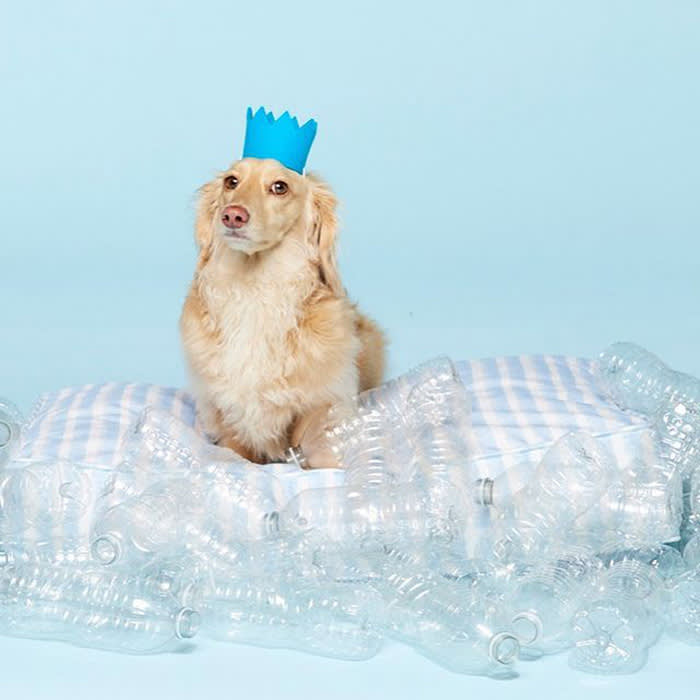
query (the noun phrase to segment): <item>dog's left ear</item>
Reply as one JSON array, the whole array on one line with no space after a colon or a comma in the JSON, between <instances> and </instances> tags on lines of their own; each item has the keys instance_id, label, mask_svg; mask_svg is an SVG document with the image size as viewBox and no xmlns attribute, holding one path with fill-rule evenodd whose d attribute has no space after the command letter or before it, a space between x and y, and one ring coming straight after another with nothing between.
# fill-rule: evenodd
<instances>
[{"instance_id":1,"label":"dog's left ear","mask_svg":"<svg viewBox=\"0 0 700 700\"><path fill-rule=\"evenodd\" d=\"M317 248L319 257L319 269L322 282L331 289L334 294L341 296L345 294L338 272L336 256L336 243L338 224L336 212L337 206L337 199L329 186L313 174L307 174L312 190L312 203L314 211L314 220L312 234L312 241Z\"/></svg>"}]
</instances>

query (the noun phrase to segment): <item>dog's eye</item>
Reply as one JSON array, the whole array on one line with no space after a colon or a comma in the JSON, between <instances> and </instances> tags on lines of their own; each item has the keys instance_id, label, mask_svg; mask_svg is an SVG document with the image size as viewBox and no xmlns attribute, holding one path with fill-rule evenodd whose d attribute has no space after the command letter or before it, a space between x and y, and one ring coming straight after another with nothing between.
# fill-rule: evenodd
<instances>
[{"instance_id":1,"label":"dog's eye","mask_svg":"<svg viewBox=\"0 0 700 700\"><path fill-rule=\"evenodd\" d=\"M238 179L234 176L227 176L224 180L224 187L229 190L233 190L238 184Z\"/></svg>"},{"instance_id":2,"label":"dog's eye","mask_svg":"<svg viewBox=\"0 0 700 700\"><path fill-rule=\"evenodd\" d=\"M270 191L274 194L279 195L285 194L288 190L288 185L283 181L277 181L272 184Z\"/></svg>"}]
</instances>

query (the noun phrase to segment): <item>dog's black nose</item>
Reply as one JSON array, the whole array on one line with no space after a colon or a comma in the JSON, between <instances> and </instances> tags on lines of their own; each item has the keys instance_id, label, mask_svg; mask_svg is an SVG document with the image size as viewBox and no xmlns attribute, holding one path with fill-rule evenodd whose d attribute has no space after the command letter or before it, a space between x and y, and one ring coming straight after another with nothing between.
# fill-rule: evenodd
<instances>
[{"instance_id":1,"label":"dog's black nose","mask_svg":"<svg viewBox=\"0 0 700 700\"><path fill-rule=\"evenodd\" d=\"M248 210L244 207L236 205L232 205L226 207L223 211L221 221L228 229L239 229L249 221L250 216Z\"/></svg>"}]
</instances>

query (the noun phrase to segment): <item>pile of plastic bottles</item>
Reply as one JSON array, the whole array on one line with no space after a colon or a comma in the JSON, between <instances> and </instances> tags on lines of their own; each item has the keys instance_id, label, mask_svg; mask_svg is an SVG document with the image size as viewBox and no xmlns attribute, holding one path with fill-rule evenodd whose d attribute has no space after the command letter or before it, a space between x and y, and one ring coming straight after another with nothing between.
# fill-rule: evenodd
<instances>
[{"instance_id":1,"label":"pile of plastic bottles","mask_svg":"<svg viewBox=\"0 0 700 700\"><path fill-rule=\"evenodd\" d=\"M700 380L675 372L642 348L620 342L602 353L597 368L601 386L619 406L647 415L657 448L652 459L641 457L623 471L599 440L585 433L566 434L546 452L525 487L513 494L507 487L509 475L478 476L469 455L470 400L452 362L441 357L330 410L311 437L345 469L345 486L306 490L284 503L273 476L212 445L170 415L149 408L123 440L121 465L109 471L73 464L17 464L11 458L23 426L19 413L4 401L0 409L0 634L57 640L122 652L145 653L175 649L201 634L223 641L287 648L349 660L367 659L377 653L386 638L398 640L451 671L500 677L517 676L517 661L567 651L572 667L592 673L632 673L645 663L648 650L664 632L689 643L700 644ZM677 522L683 538L670 544L654 540L658 522Z\"/></svg>"}]
</instances>

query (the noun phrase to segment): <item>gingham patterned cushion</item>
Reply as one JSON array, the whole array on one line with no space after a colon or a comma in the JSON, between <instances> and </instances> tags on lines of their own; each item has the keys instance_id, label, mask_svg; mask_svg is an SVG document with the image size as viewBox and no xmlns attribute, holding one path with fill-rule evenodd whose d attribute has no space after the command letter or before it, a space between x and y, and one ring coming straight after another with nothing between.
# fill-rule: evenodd
<instances>
[{"instance_id":1,"label":"gingham patterned cushion","mask_svg":"<svg viewBox=\"0 0 700 700\"><path fill-rule=\"evenodd\" d=\"M496 358L459 362L458 369L472 397L472 431L470 448L478 475L495 477L505 469L525 462L533 465L558 438L571 431L586 431L601 439L613 453L622 469L640 451L640 445L650 448L648 425L643 417L620 410L598 392L590 360L559 356L538 355ZM120 459L118 448L122 437L146 406L154 406L172 413L188 425L196 425L194 400L183 390L143 384L108 383L66 389L40 397L30 415L14 463L18 466L30 461L64 460L104 468L114 466ZM271 480L271 489L282 490L277 496L285 500L306 489L343 485L343 472L339 470L300 471L289 465L269 465L261 468L278 478ZM529 475L528 469L515 470L508 488L514 491L521 487ZM665 539L673 539L673 524L661 525Z\"/></svg>"}]
</instances>

